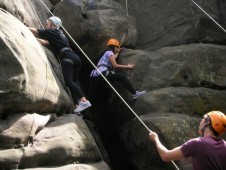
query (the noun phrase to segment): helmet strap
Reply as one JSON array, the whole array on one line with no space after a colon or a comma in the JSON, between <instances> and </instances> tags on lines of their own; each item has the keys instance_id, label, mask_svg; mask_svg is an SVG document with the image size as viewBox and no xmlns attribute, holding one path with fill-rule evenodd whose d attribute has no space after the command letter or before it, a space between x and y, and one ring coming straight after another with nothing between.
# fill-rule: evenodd
<instances>
[{"instance_id":1,"label":"helmet strap","mask_svg":"<svg viewBox=\"0 0 226 170\"><path fill-rule=\"evenodd\" d=\"M211 122L207 122L201 129L202 135L201 133L201 137L204 137L204 132L207 127L209 127L210 123Z\"/></svg>"}]
</instances>

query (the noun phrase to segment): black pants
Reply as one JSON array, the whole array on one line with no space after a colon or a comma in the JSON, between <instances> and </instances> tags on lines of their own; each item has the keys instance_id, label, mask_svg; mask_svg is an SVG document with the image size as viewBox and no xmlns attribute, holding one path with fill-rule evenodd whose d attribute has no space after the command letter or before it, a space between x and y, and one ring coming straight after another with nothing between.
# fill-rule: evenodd
<instances>
[{"instance_id":1,"label":"black pants","mask_svg":"<svg viewBox=\"0 0 226 170\"><path fill-rule=\"evenodd\" d=\"M78 76L81 65L81 61L79 57L73 52L69 51L65 51L63 55L62 56L62 61L61 66L62 64L62 70L64 79L66 86L70 89L73 100L75 104L83 97L84 97L84 94L79 85L77 84L78 80Z\"/></svg>"},{"instance_id":2,"label":"black pants","mask_svg":"<svg viewBox=\"0 0 226 170\"><path fill-rule=\"evenodd\" d=\"M133 94L137 93L132 84L127 77L127 76L121 73L117 73L111 72L106 73L106 71L101 73L111 82L114 81L121 81L126 89ZM89 98L92 102L96 96L97 93L99 89L99 85L100 86L100 90L105 91L105 86L104 88L103 83L105 83L105 81L102 77L100 74L98 77L95 77L91 78L90 88L89 93Z\"/></svg>"},{"instance_id":3,"label":"black pants","mask_svg":"<svg viewBox=\"0 0 226 170\"><path fill-rule=\"evenodd\" d=\"M133 86L132 84L129 80L125 74L119 73L115 73L110 71L107 76L106 78L111 82L112 81L121 81L126 89L131 93L134 94L136 93L136 91ZM103 75L105 75L105 72L103 72Z\"/></svg>"}]
</instances>

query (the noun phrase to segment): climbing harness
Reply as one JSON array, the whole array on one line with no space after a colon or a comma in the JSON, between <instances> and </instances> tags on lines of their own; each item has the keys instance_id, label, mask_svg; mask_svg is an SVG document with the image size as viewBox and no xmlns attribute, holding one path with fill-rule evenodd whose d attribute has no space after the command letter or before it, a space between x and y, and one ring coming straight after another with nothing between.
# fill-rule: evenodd
<instances>
[{"instance_id":1,"label":"climbing harness","mask_svg":"<svg viewBox=\"0 0 226 170\"><path fill-rule=\"evenodd\" d=\"M226 33L226 30L215 20L202 8L193 0L190 0L204 13L216 24Z\"/></svg>"},{"instance_id":2,"label":"climbing harness","mask_svg":"<svg viewBox=\"0 0 226 170\"><path fill-rule=\"evenodd\" d=\"M67 31L63 26L62 24L61 26L62 28L68 36L77 47L80 51L86 58L90 63L98 72L101 76L112 89L124 103L135 116L140 122L148 131L148 132L152 132L148 127L135 112L123 98L111 84L107 79L99 70L96 66L86 54L76 42ZM54 15L49 9L43 1L44 0L40 0L45 7L50 13L53 17ZM177 170L179 170L179 169L176 164L172 161L171 161ZM127 5L127 0L126 1L126 7ZM127 16L128 14L128 9L127 11Z\"/></svg>"}]
</instances>

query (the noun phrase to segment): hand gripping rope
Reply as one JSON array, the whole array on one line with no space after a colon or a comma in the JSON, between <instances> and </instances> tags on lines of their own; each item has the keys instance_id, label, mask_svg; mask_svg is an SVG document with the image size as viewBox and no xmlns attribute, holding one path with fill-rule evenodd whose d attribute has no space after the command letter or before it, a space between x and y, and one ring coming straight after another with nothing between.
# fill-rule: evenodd
<instances>
[{"instance_id":1,"label":"hand gripping rope","mask_svg":"<svg viewBox=\"0 0 226 170\"><path fill-rule=\"evenodd\" d=\"M143 125L148 131L148 132L152 132L147 126L135 112L123 98L111 84L98 69L96 66L89 58L86 54L76 42L67 31L63 26L62 24L61 26L62 28L65 32L70 38L73 42L86 58L91 64L98 72L107 83L118 96L124 103L129 109ZM41 0L42 3L52 16L54 16L54 15L49 9L43 1L44 0ZM179 170L179 169L176 164L172 161L171 161L177 170ZM127 0L126 1L126 8L127 6ZM128 14L128 9L127 11L127 16ZM123 37L126 35L124 33L124 36ZM121 39L123 40L125 38Z\"/></svg>"}]
</instances>

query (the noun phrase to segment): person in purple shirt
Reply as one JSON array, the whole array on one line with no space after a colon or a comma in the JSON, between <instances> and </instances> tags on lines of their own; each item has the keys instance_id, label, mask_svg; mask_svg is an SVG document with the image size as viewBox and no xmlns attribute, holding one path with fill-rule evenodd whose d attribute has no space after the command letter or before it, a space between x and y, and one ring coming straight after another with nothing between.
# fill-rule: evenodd
<instances>
[{"instance_id":1,"label":"person in purple shirt","mask_svg":"<svg viewBox=\"0 0 226 170\"><path fill-rule=\"evenodd\" d=\"M163 161L181 160L182 158L192 157L193 165L193 170L226 170L226 143L221 137L226 131L226 115L219 111L212 111L206 114L205 114L203 118L200 123L198 131L200 137L188 140L188 141L180 146L175 148L171 150L166 149L159 140L158 135L154 132L149 132L149 139L155 143L157 149L159 154Z\"/></svg>"}]
</instances>

